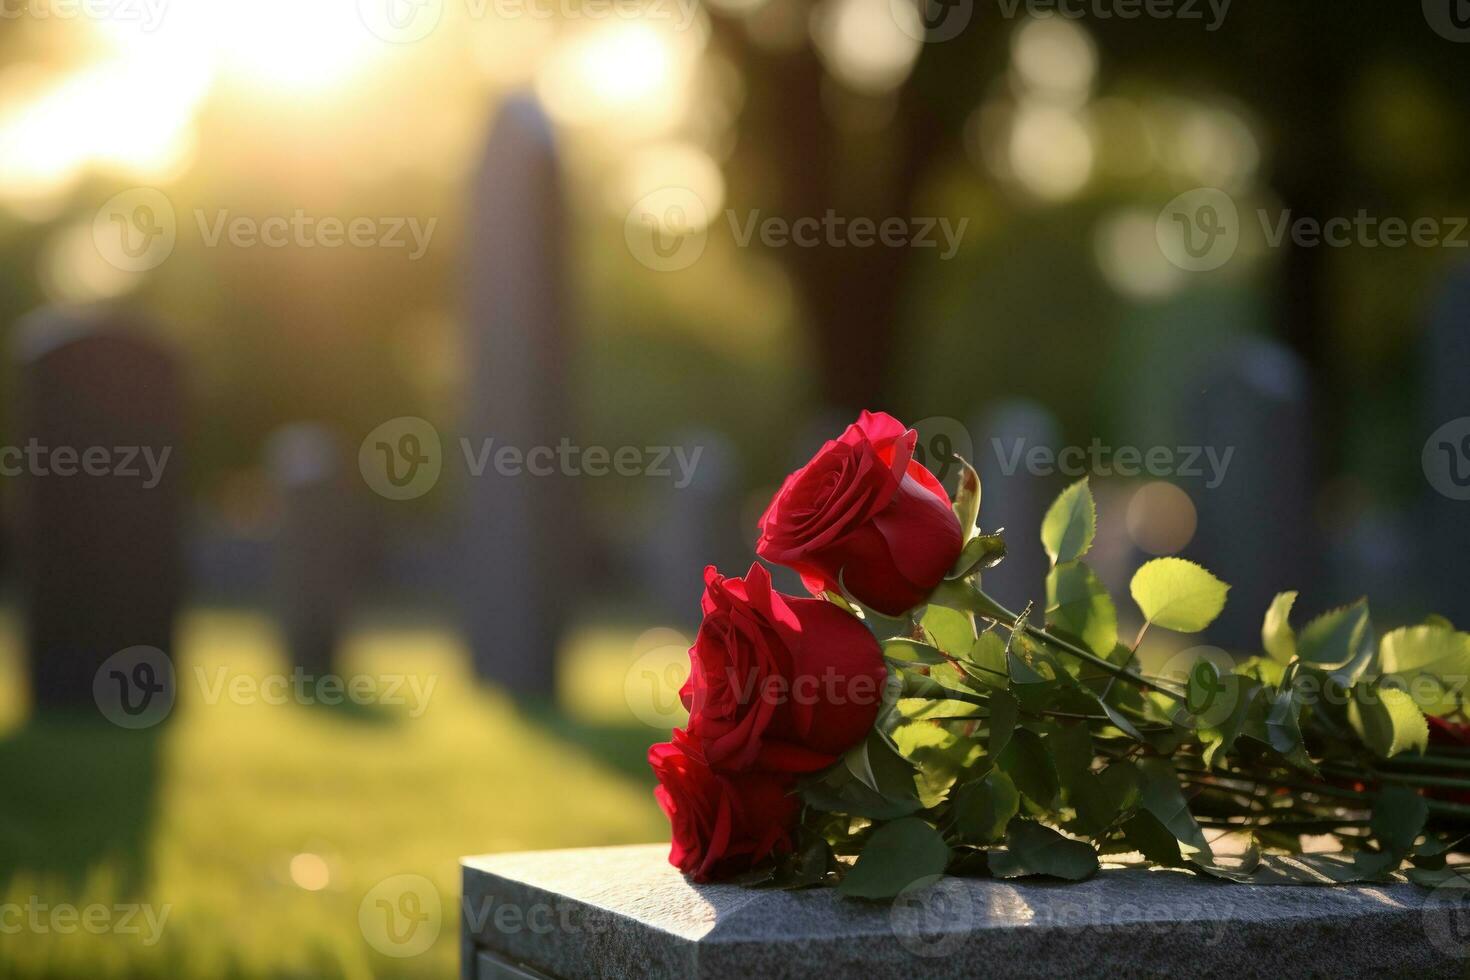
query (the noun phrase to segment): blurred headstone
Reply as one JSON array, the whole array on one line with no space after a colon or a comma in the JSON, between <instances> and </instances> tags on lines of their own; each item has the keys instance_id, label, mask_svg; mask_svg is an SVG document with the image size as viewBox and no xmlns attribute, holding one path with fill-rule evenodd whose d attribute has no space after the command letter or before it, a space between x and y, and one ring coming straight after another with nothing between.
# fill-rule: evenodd
<instances>
[{"instance_id":1,"label":"blurred headstone","mask_svg":"<svg viewBox=\"0 0 1470 980\"><path fill-rule=\"evenodd\" d=\"M128 708L146 707L158 685L166 683L171 704L173 629L182 591L182 454L184 391L173 357L147 336L148 324L120 313L47 308L18 323L14 351L18 389L15 438L6 448L6 470L20 482L18 534L28 653L34 702L39 708L91 706L99 668L111 655L136 648L150 648L152 655L129 654L137 673L118 682L135 680L147 689L121 695Z\"/></svg>"},{"instance_id":2,"label":"blurred headstone","mask_svg":"<svg viewBox=\"0 0 1470 980\"><path fill-rule=\"evenodd\" d=\"M564 439L573 442L568 401L570 335L564 307L564 191L551 124L532 97L518 94L503 102L477 174L469 223L468 318L464 349L468 362L464 436L476 456L467 478L462 586L469 641L478 675L517 694L552 697L555 686L555 657L577 592L582 527L573 472L557 452ZM519 466L499 454L504 448L517 455Z\"/></svg>"},{"instance_id":3,"label":"blurred headstone","mask_svg":"<svg viewBox=\"0 0 1470 980\"><path fill-rule=\"evenodd\" d=\"M679 486L680 473L662 481L656 491L653 519L646 536L646 579L650 596L656 599L664 616L681 624L698 624L705 566L713 564L726 576L744 576L754 558L753 550L746 544L741 526L742 506L739 461L733 446L722 435L706 429L683 433L676 441L689 459L697 448L699 454L685 486Z\"/></svg>"},{"instance_id":4,"label":"blurred headstone","mask_svg":"<svg viewBox=\"0 0 1470 980\"><path fill-rule=\"evenodd\" d=\"M1056 455L1060 447L1060 429L1054 416L1044 406L1027 400L1011 400L994 405L975 422L972 435L976 456L975 467L981 479L982 495L979 524L988 533L1004 527L1008 554L1002 564L983 578L986 591L1018 613L1028 601L1035 601L1038 613L1044 608L1046 575L1050 563L1040 542L1040 526L1047 509L1067 481L1055 474Z\"/></svg>"},{"instance_id":5,"label":"blurred headstone","mask_svg":"<svg viewBox=\"0 0 1470 980\"><path fill-rule=\"evenodd\" d=\"M285 426L271 435L265 453L279 511L273 559L273 592L278 619L291 663L313 677L333 673L342 631L361 565L353 510L347 484L343 443L335 432L324 425L302 422Z\"/></svg>"},{"instance_id":6,"label":"blurred headstone","mask_svg":"<svg viewBox=\"0 0 1470 980\"><path fill-rule=\"evenodd\" d=\"M1433 610L1450 618L1460 629L1470 627L1470 504L1470 378L1470 265L1460 264L1452 270L1432 311L1424 347L1424 375L1427 441L1422 449L1424 470L1431 488L1428 496L1425 573Z\"/></svg>"},{"instance_id":7,"label":"blurred headstone","mask_svg":"<svg viewBox=\"0 0 1470 980\"><path fill-rule=\"evenodd\" d=\"M1239 341L1213 358L1201 373L1182 414L1182 443L1201 452L1196 459L1197 475L1183 474L1178 482L1192 495L1198 513L1195 541L1184 549L1181 556L1197 561L1231 585L1230 600L1209 633L1212 642L1233 650L1258 651L1262 619L1275 593L1296 589L1303 594L1303 610L1322 610L1346 597L1325 594L1320 570L1321 543L1314 517L1315 466L1317 455L1307 374L1297 357L1285 347L1268 340L1253 338Z\"/></svg>"}]
</instances>

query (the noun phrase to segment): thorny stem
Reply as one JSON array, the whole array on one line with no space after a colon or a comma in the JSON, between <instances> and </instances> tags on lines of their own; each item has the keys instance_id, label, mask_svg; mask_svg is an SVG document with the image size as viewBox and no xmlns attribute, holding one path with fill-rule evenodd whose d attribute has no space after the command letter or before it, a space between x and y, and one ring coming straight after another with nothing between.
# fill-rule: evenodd
<instances>
[{"instance_id":1,"label":"thorny stem","mask_svg":"<svg viewBox=\"0 0 1470 980\"><path fill-rule=\"evenodd\" d=\"M1027 622L1023 628L1028 634L1117 678L1124 679L1145 689L1159 692L1179 702L1185 701L1185 694L1166 684L1149 680L1058 637L1039 626ZM975 592L987 609L977 613L1004 626L1012 626L1020 617L977 588Z\"/></svg>"}]
</instances>

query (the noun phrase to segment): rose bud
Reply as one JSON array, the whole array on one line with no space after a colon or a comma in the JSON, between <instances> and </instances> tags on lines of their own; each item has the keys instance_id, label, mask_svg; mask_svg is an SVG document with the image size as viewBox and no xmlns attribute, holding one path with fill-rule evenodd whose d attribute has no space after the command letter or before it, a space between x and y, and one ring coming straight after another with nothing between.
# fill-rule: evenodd
<instances>
[{"instance_id":1,"label":"rose bud","mask_svg":"<svg viewBox=\"0 0 1470 980\"><path fill-rule=\"evenodd\" d=\"M912 459L918 435L887 414L865 412L836 440L828 441L811 461L788 477L761 518L758 555L798 571L812 593L843 591L886 616L897 616L921 604L952 567L962 548L962 533L949 497L937 479L921 464Z\"/></svg>"},{"instance_id":2,"label":"rose bud","mask_svg":"<svg viewBox=\"0 0 1470 980\"><path fill-rule=\"evenodd\" d=\"M787 596L773 590L768 570L754 562L744 579L723 577L712 565L705 571L704 618L691 651L691 674L680 694L690 713L688 735L712 767L726 772L751 768L802 773L824 768L868 735L879 712L887 673L877 639L856 617L825 600Z\"/></svg>"},{"instance_id":3,"label":"rose bud","mask_svg":"<svg viewBox=\"0 0 1470 980\"><path fill-rule=\"evenodd\" d=\"M699 882L741 873L772 856L790 852L801 803L791 792L792 778L768 772L717 773L706 764L683 732L675 729L673 742L652 745L648 758L659 782L654 795L673 827L670 863Z\"/></svg>"}]
</instances>

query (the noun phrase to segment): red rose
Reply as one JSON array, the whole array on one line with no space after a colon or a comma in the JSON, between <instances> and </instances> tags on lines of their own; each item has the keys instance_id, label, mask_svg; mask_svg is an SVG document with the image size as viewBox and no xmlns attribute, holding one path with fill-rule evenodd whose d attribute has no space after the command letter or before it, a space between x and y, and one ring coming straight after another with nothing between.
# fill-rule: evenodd
<instances>
[{"instance_id":1,"label":"red rose","mask_svg":"<svg viewBox=\"0 0 1470 980\"><path fill-rule=\"evenodd\" d=\"M704 618L691 653L691 674L680 695L691 713L687 734L711 766L723 772L755 768L787 772L802 772L825 768L869 733L880 710L886 671L878 641L858 619L824 599L796 598L773 591L768 570L755 562L744 579L722 577L712 565L705 571Z\"/></svg>"},{"instance_id":2,"label":"red rose","mask_svg":"<svg viewBox=\"0 0 1470 980\"><path fill-rule=\"evenodd\" d=\"M747 871L768 857L790 852L801 802L791 793L792 778L767 772L716 773L701 759L683 731L675 730L673 742L651 746L648 759L660 782L654 793L672 826L670 863L699 882Z\"/></svg>"},{"instance_id":3,"label":"red rose","mask_svg":"<svg viewBox=\"0 0 1470 980\"><path fill-rule=\"evenodd\" d=\"M1435 716L1426 716L1429 730L1429 744L1434 745L1462 746L1470 745L1470 724L1452 722Z\"/></svg>"},{"instance_id":4,"label":"red rose","mask_svg":"<svg viewBox=\"0 0 1470 980\"><path fill-rule=\"evenodd\" d=\"M787 478L761 519L758 555L798 571L813 594L839 590L839 578L849 594L881 613L896 616L922 603L953 565L962 548L962 533L947 493L933 475L912 457L918 435L887 414L865 412L836 441L828 441L809 463Z\"/></svg>"},{"instance_id":5,"label":"red rose","mask_svg":"<svg viewBox=\"0 0 1470 980\"><path fill-rule=\"evenodd\" d=\"M1453 722L1431 715L1426 717L1429 733L1428 741L1430 746L1464 747L1470 744L1470 724ZM1424 789L1424 794L1430 798L1463 804L1470 803L1470 790L1433 787ZM1443 775L1460 775L1457 773L1446 773Z\"/></svg>"}]
</instances>

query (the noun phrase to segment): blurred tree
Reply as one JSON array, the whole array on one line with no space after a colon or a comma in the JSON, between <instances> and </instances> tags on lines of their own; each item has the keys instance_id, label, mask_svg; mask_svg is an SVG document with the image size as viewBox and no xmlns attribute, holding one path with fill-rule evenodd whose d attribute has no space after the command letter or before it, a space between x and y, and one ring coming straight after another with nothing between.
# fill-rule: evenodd
<instances>
[{"instance_id":1,"label":"blurred tree","mask_svg":"<svg viewBox=\"0 0 1470 980\"><path fill-rule=\"evenodd\" d=\"M1278 3L1229 6L1217 31L1196 19L1086 16L1080 22L1100 45L1103 86L1123 76L1170 90L1199 90L1238 99L1253 111L1268 146L1268 183L1286 210L1322 220L1367 206L1408 215L1412 203L1369 181L1355 149L1355 127L1362 127L1364 80L1373 65L1385 62L1415 65L1465 120L1470 84L1462 47L1435 33L1418 7L1358 4L1344 9ZM951 39L923 44L911 74L894 92L865 95L844 87L805 38L772 44L742 16L716 17L716 44L744 68L748 91L732 180L732 196L751 202L776 200L784 216L910 216L935 173L961 151L966 119L1006 67L1007 43L1026 5L975 4L966 28ZM894 390L891 364L916 250L876 248L789 248L781 255L806 313L827 403L845 411L889 402ZM1332 256L1327 248L1299 248L1287 243L1281 264L1275 330L1306 359L1327 410L1339 404L1351 381L1337 367ZM1470 175L1462 140L1456 139L1454 159L1441 172L1446 197ZM784 18L803 32L820 5L804 0L772 0L797 7ZM918 0L931 24L940 23L952 4ZM865 127L844 119L844 108L857 116L891 114L887 123Z\"/></svg>"}]
</instances>

